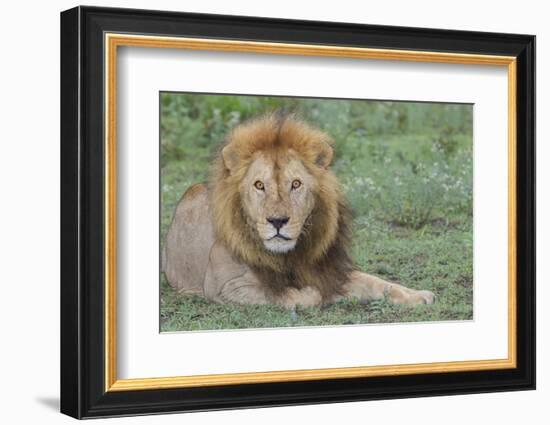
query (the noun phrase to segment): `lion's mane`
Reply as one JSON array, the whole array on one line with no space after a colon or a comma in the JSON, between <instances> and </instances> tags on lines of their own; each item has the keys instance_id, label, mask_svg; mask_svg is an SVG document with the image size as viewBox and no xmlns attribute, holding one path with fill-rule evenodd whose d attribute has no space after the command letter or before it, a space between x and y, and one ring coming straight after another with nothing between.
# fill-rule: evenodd
<instances>
[{"instance_id":1,"label":"lion's mane","mask_svg":"<svg viewBox=\"0 0 550 425\"><path fill-rule=\"evenodd\" d=\"M332 155L332 149L327 153L318 147L332 143L327 134L311 126L294 115L274 113L237 125L227 137L222 147L231 145L233 154L237 156L237 167L229 172L220 151L214 161L209 182L213 220L216 238L224 243L235 258L251 267L268 290L275 295L290 287L300 288L310 286L318 289L325 300L342 293L344 284L355 267L349 254L351 213L337 178L330 169L319 165L324 155ZM305 223L295 249L285 254L272 253L265 249L257 233L248 223L239 192L239 184L245 175L254 153L261 151L274 152L279 149L291 149L298 153L307 169L319 183L315 206Z\"/></svg>"}]
</instances>

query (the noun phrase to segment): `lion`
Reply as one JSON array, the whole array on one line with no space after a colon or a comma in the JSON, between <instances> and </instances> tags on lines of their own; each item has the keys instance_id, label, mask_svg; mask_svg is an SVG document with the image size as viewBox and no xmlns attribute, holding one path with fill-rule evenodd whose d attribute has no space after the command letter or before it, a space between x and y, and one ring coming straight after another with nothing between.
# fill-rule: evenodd
<instances>
[{"instance_id":1,"label":"lion","mask_svg":"<svg viewBox=\"0 0 550 425\"><path fill-rule=\"evenodd\" d=\"M274 304L287 308L324 306L345 299L358 299L361 303L384 298L396 304L432 304L436 298L431 291L415 290L360 271L350 256L352 216L342 189L330 166L333 156L333 142L329 135L293 114L270 113L237 125L228 135L213 163L209 182L191 186L183 195L176 209L165 240L162 267L167 280L173 288L183 293L194 293L219 303Z\"/></svg>"}]
</instances>

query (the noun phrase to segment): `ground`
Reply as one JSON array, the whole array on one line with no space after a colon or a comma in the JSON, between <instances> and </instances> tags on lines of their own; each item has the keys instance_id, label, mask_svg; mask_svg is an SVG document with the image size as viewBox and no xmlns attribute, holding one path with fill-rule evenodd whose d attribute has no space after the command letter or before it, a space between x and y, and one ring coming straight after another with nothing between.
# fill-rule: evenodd
<instances>
[{"instance_id":1,"label":"ground","mask_svg":"<svg viewBox=\"0 0 550 425\"><path fill-rule=\"evenodd\" d=\"M413 288L431 290L438 296L435 305L411 307L392 305L383 300L362 304L348 300L325 308L298 309L292 312L273 306L217 305L198 296L177 294L160 274L161 313L161 331L172 331L332 325L455 320L469 320L473 317L472 254L472 106L394 102L378 102L224 96L210 96L162 93L161 101L161 241L165 235L175 207L182 194L191 184L206 181L209 164L226 131L240 121L261 111L283 106L295 108L303 115L330 133L335 139L334 170L340 179L354 212L353 245L354 259L361 270Z\"/></svg>"}]
</instances>

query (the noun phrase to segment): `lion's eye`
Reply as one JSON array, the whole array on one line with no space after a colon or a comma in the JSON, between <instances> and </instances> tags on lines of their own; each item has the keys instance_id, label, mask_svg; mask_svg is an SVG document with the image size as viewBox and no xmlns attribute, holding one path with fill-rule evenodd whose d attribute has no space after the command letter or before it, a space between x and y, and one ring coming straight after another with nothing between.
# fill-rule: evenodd
<instances>
[{"instance_id":1,"label":"lion's eye","mask_svg":"<svg viewBox=\"0 0 550 425\"><path fill-rule=\"evenodd\" d=\"M262 182L258 180L258 181L255 182L254 185L256 189L264 191L262 190L264 190L264 186L263 182Z\"/></svg>"},{"instance_id":2,"label":"lion's eye","mask_svg":"<svg viewBox=\"0 0 550 425\"><path fill-rule=\"evenodd\" d=\"M302 184L302 182L300 180L296 179L294 181L293 179L292 185L292 189L298 189Z\"/></svg>"}]
</instances>

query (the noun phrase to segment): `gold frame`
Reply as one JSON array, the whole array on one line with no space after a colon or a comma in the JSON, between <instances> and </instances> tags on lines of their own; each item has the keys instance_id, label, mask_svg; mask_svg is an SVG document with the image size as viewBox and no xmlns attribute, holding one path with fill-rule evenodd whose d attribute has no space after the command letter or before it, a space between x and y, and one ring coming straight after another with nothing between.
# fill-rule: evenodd
<instances>
[{"instance_id":1,"label":"gold frame","mask_svg":"<svg viewBox=\"0 0 550 425\"><path fill-rule=\"evenodd\" d=\"M517 363L516 348L516 250L517 242L516 219L516 83L516 57L502 56L365 48L226 40L168 37L106 33L105 38L105 164L105 354L105 391L124 391L276 382L398 375L505 369L515 368ZM122 46L259 53L403 61L502 66L507 67L508 77L508 357L504 359L354 367L223 374L134 379L116 379L116 262L116 125L117 49Z\"/></svg>"}]
</instances>

